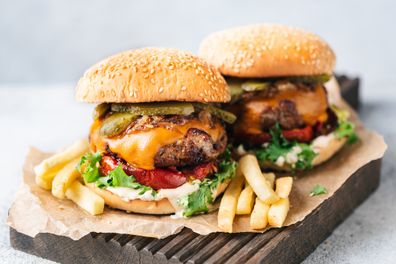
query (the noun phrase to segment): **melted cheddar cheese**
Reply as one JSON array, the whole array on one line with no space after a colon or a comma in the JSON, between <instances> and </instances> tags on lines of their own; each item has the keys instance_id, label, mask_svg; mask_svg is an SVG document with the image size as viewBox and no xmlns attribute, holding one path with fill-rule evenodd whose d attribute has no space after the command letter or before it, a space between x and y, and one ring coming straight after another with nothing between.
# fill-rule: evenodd
<instances>
[{"instance_id":1,"label":"melted cheddar cheese","mask_svg":"<svg viewBox=\"0 0 396 264\"><path fill-rule=\"evenodd\" d=\"M109 138L100 135L99 132L102 122L101 120L95 121L91 127L90 138L91 149L94 151L105 151L107 146L113 152L117 154L127 162L136 167L149 170L154 169L154 157L161 147L170 144L174 143L184 137L190 128L195 128L204 131L210 135L213 141L217 141L224 132L225 134L224 128L219 124L215 124L215 127L210 127L210 125L195 119L187 121L184 125L170 124L165 127L162 126L136 131L124 133L114 137Z\"/></svg>"},{"instance_id":2,"label":"melted cheddar cheese","mask_svg":"<svg viewBox=\"0 0 396 264\"><path fill-rule=\"evenodd\" d=\"M258 134L262 133L261 124L261 114L267 109L277 107L282 100L289 100L295 103L298 112L303 121L307 125L313 125L319 121L323 122L327 120L327 112L328 105L326 92L323 86L319 85L312 90L304 91L296 89L281 90L271 97L256 97L246 102L242 105L242 109L235 110L231 111L238 115L238 120L235 126L235 130L239 130L249 134Z\"/></svg>"}]
</instances>

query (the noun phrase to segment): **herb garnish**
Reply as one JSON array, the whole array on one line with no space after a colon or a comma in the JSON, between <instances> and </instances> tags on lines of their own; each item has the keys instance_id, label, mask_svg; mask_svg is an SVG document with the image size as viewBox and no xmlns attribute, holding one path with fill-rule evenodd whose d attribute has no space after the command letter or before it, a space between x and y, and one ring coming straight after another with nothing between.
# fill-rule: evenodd
<instances>
[{"instance_id":1,"label":"herb garnish","mask_svg":"<svg viewBox=\"0 0 396 264\"><path fill-rule=\"evenodd\" d=\"M285 157L289 153L295 148L299 149L298 153L296 153L297 157L297 160L295 164L290 164L292 167L292 169L303 170L311 168L313 159L317 155L309 145L304 143L300 143L295 141L290 141L283 137L281 126L277 123L270 131L271 139L267 147L259 148L254 150L259 161L263 162L267 160L275 164L279 157Z\"/></svg>"},{"instance_id":2,"label":"herb garnish","mask_svg":"<svg viewBox=\"0 0 396 264\"><path fill-rule=\"evenodd\" d=\"M313 196L321 195L323 194L327 194L327 189L321 185L319 184L317 184L317 186L316 184L312 190L309 195L312 197Z\"/></svg>"}]
</instances>

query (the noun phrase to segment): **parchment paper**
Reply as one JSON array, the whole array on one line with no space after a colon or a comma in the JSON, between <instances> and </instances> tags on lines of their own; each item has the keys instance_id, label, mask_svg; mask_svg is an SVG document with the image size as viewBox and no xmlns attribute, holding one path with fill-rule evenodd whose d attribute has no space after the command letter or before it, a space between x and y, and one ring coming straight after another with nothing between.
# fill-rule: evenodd
<instances>
[{"instance_id":1,"label":"parchment paper","mask_svg":"<svg viewBox=\"0 0 396 264\"><path fill-rule=\"evenodd\" d=\"M196 233L204 235L214 232L221 232L217 227L217 211L185 219L173 219L169 216L156 216L133 214L128 214L122 211L106 208L104 214L97 216L92 216L86 213L71 201L58 199L52 196L50 192L42 189L35 184L34 179L33 167L50 155L32 147L27 157L23 170L23 182L16 194L16 198L9 211L7 224L20 232L33 237L39 233L50 233L69 237L76 240L92 232L119 233L159 238L163 238L179 232L186 226ZM357 126L357 131L361 140L355 144L346 146L332 159L302 176L296 177L290 198L291 206L285 225L291 225L301 221L324 201L333 195L353 173L366 164L383 156L387 147L382 137L376 133L365 130L353 111L353 119ZM331 102L342 107L346 107L352 111L340 97L337 84L333 79L327 86ZM249 216L237 216L234 225L234 232L263 232L266 230L256 231L249 229ZM317 183L327 188L328 194L310 197L309 193Z\"/></svg>"}]
</instances>

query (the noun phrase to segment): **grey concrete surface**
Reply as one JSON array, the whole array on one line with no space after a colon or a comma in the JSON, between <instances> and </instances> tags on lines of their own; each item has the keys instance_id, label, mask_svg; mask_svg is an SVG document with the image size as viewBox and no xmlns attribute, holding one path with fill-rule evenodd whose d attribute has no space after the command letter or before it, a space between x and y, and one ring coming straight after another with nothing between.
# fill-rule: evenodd
<instances>
[{"instance_id":1,"label":"grey concrete surface","mask_svg":"<svg viewBox=\"0 0 396 264\"><path fill-rule=\"evenodd\" d=\"M210 32L233 26L264 22L274 22L302 27L317 33L329 42L337 54L337 71L361 76L363 80L363 98L362 119L368 127L377 130L383 134L389 146L385 159L380 188L342 224L333 233L304 263L396 263L396 205L395 153L396 135L395 117L396 113L396 58L395 1L340 1L287 0L273 1L228 1L222 0L182 1L172 0L164 1L56 0L0 0L0 136L3 140L0 155L1 174L0 195L0 218L4 222L14 194L21 180L21 166L30 144L49 151L69 144L86 133L90 120L91 106L74 103L72 86L87 67L106 56L122 50L143 46L159 46L179 48L196 52L201 39ZM8 227L0 223L0 263L41 263L46 261L14 250L9 246Z\"/></svg>"}]
</instances>

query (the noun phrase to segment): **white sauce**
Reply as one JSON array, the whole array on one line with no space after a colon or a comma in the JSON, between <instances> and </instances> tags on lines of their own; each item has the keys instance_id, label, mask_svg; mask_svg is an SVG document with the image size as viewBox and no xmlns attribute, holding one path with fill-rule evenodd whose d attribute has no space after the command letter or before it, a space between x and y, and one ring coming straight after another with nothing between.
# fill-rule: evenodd
<instances>
[{"instance_id":1,"label":"white sauce","mask_svg":"<svg viewBox=\"0 0 396 264\"><path fill-rule=\"evenodd\" d=\"M186 183L176 188L170 189L160 189L154 198L151 191L147 191L143 194L139 194L140 190L136 190L131 188L121 187L108 187L105 189L117 195L123 200L127 202L133 200L139 199L145 201L158 201L162 199L167 198L172 205L176 210L181 210L182 208L177 202L179 198L186 196L198 190L200 181L197 180L191 183Z\"/></svg>"},{"instance_id":2,"label":"white sauce","mask_svg":"<svg viewBox=\"0 0 396 264\"><path fill-rule=\"evenodd\" d=\"M302 149L298 146L294 146L290 152L286 154L286 155L285 159L288 164L295 164L298 160L298 154L302 152Z\"/></svg>"},{"instance_id":3,"label":"white sauce","mask_svg":"<svg viewBox=\"0 0 396 264\"><path fill-rule=\"evenodd\" d=\"M282 167L283 166L285 162L285 158L283 156L279 156L275 163L277 166Z\"/></svg>"},{"instance_id":4,"label":"white sauce","mask_svg":"<svg viewBox=\"0 0 396 264\"><path fill-rule=\"evenodd\" d=\"M298 155L303 150L299 147L295 145L291 151L284 156L280 156L275 162L276 166L282 167L285 163L289 164L293 166L298 160ZM324 148L325 150L335 137L334 133L329 133L331 134L320 136L314 139L311 144L311 147L316 154L320 153Z\"/></svg>"}]
</instances>

